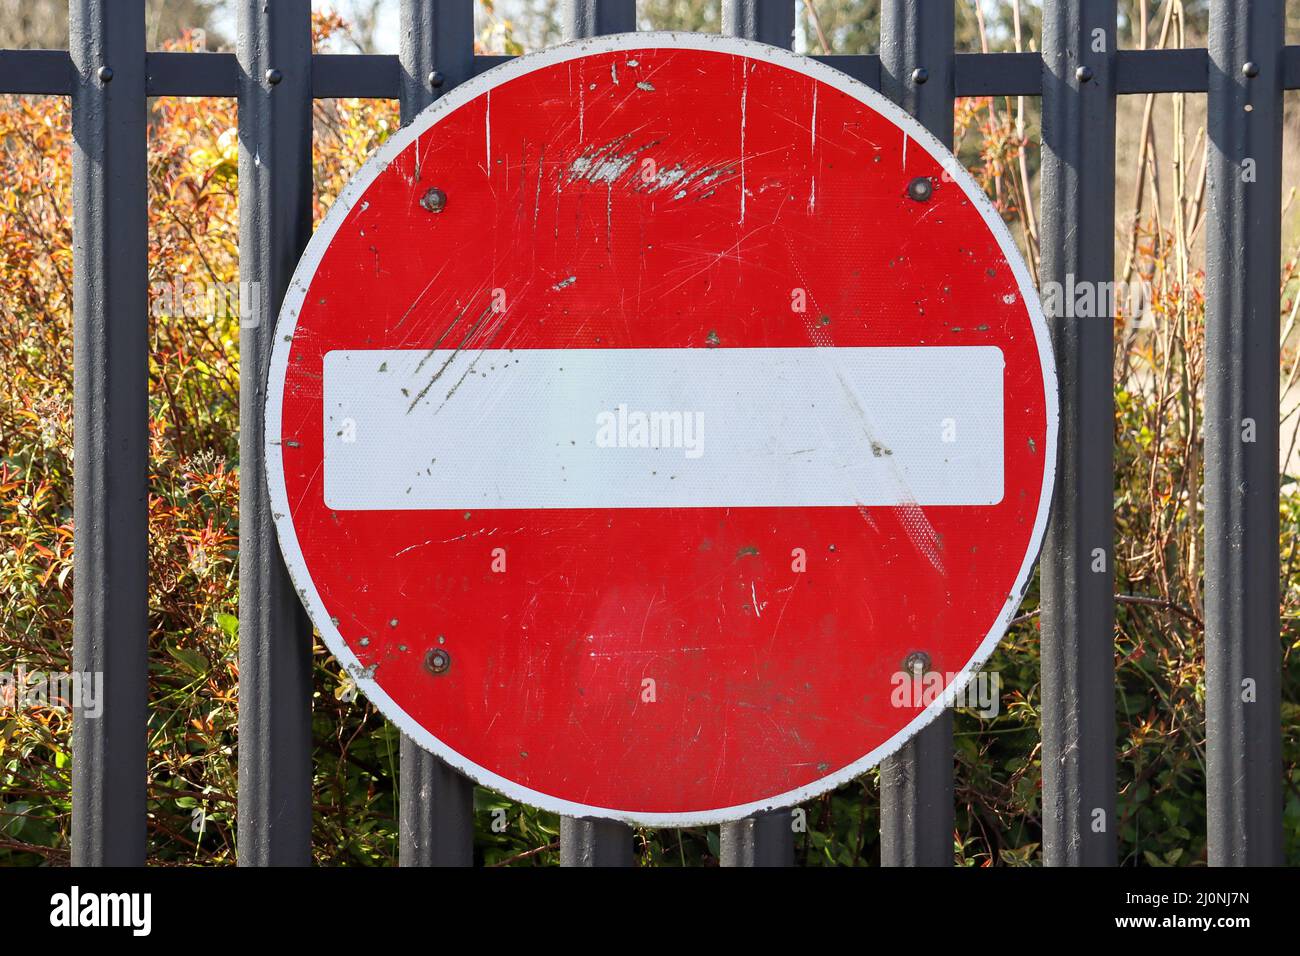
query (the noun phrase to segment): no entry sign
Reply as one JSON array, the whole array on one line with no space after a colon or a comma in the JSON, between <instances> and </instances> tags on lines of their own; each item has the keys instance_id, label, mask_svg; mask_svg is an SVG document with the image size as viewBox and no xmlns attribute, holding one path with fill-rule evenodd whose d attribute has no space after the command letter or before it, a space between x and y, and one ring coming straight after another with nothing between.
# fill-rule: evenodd
<instances>
[{"instance_id":1,"label":"no entry sign","mask_svg":"<svg viewBox=\"0 0 1300 956\"><path fill-rule=\"evenodd\" d=\"M823 64L751 42L696 35L636 34L579 42L515 60L453 90L379 150L336 200L299 266L279 320L266 409L271 498L286 561L315 625L364 693L410 737L480 782L550 810L665 825L719 821L810 797L873 766L936 715L945 701L899 703L899 677L919 664L955 693L992 651L1023 595L1046 523L1055 459L1055 377L1044 323L1029 278L998 215L932 136L877 94Z\"/></svg>"}]
</instances>

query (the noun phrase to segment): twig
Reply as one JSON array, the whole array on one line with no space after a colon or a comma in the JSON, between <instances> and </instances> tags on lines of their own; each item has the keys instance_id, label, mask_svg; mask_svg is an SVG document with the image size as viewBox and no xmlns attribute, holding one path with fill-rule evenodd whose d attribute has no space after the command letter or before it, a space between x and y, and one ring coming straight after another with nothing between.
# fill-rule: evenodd
<instances>
[{"instance_id":1,"label":"twig","mask_svg":"<svg viewBox=\"0 0 1300 956\"><path fill-rule=\"evenodd\" d=\"M543 852L557 850L561 844L557 840L520 853L491 864L489 868L501 867L533 856Z\"/></svg>"},{"instance_id":2,"label":"twig","mask_svg":"<svg viewBox=\"0 0 1300 956\"><path fill-rule=\"evenodd\" d=\"M804 4L813 25L819 41L823 54L830 55L830 49L821 24L819 16L811 0L804 0Z\"/></svg>"}]
</instances>

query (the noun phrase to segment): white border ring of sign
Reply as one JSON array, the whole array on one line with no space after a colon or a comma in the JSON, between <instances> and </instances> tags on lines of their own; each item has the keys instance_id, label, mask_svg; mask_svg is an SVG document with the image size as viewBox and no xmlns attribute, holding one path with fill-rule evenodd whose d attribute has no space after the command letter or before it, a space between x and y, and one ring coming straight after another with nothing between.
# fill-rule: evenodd
<instances>
[{"instance_id":1,"label":"white border ring of sign","mask_svg":"<svg viewBox=\"0 0 1300 956\"><path fill-rule=\"evenodd\" d=\"M1033 281L1005 224L980 187L931 133L883 95L829 65L787 50L736 37L697 33L637 32L577 40L513 59L453 88L380 146L343 188L313 236L297 266L278 316L269 368L265 423L267 476L271 507L281 549L296 589L331 652L381 713L414 741L472 779L513 799L567 816L607 818L637 825L672 827L715 824L740 819L762 811L796 805L854 779L894 753L956 699L999 644L1020 604L1043 543L1055 481L1058 425L1057 379L1048 330ZM1030 544L1016 580L996 621L970 660L948 686L943 697L929 705L888 741L846 766L803 787L759 801L718 809L667 813L644 813L584 805L526 788L472 762L437 739L407 715L364 670L330 618L312 581L293 526L281 460L280 442L283 386L298 314L320 261L343 220L373 181L407 146L454 110L498 86L539 69L590 55L624 50L659 48L717 51L775 64L818 80L851 96L894 123L938 162L979 211L1011 267L1034 330L1043 374L1046 426L1044 481Z\"/></svg>"}]
</instances>

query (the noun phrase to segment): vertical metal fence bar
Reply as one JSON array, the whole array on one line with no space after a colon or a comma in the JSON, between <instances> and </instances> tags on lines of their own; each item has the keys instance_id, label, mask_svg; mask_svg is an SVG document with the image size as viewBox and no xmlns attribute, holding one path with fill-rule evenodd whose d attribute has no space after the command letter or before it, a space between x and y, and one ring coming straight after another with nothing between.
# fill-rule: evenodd
<instances>
[{"instance_id":1,"label":"vertical metal fence bar","mask_svg":"<svg viewBox=\"0 0 1300 956\"><path fill-rule=\"evenodd\" d=\"M435 756L402 735L400 757L399 861L401 866L471 866L473 862L473 783ZM441 93L469 77L473 54L473 0L400 0L401 123L407 125Z\"/></svg>"},{"instance_id":2,"label":"vertical metal fence bar","mask_svg":"<svg viewBox=\"0 0 1300 956\"><path fill-rule=\"evenodd\" d=\"M633 862L632 832L626 825L612 821L563 817L561 821L561 866L630 866ZM611 33L632 32L636 30L635 0L565 0L563 12L566 40Z\"/></svg>"},{"instance_id":3,"label":"vertical metal fence bar","mask_svg":"<svg viewBox=\"0 0 1300 956\"><path fill-rule=\"evenodd\" d=\"M1209 132L1206 315L1205 510L1205 576L1208 850L1211 865L1281 865L1282 861L1280 701L1278 411L1284 5L1282 0L1215 0L1210 9L1208 100Z\"/></svg>"},{"instance_id":4,"label":"vertical metal fence bar","mask_svg":"<svg viewBox=\"0 0 1300 956\"><path fill-rule=\"evenodd\" d=\"M753 40L788 49L792 49L795 24L795 4L760 0L723 0L721 15L722 33Z\"/></svg>"},{"instance_id":5,"label":"vertical metal fence bar","mask_svg":"<svg viewBox=\"0 0 1300 956\"><path fill-rule=\"evenodd\" d=\"M954 861L953 838L955 823L953 776L952 710L943 710L942 715L881 764L881 832L882 866L951 866ZM952 145L954 84L953 73L955 20L953 3L916 0L884 0L881 9L881 90L915 117L946 146Z\"/></svg>"},{"instance_id":6,"label":"vertical metal fence bar","mask_svg":"<svg viewBox=\"0 0 1300 956\"><path fill-rule=\"evenodd\" d=\"M636 0L563 0L563 26L566 39L584 38L606 34L636 31Z\"/></svg>"},{"instance_id":7,"label":"vertical metal fence bar","mask_svg":"<svg viewBox=\"0 0 1300 956\"><path fill-rule=\"evenodd\" d=\"M720 862L722 866L754 866L777 867L793 865L795 842L790 810L778 809L733 822L723 824L720 829ZM762 0L724 0L722 11L722 33L790 49L792 45L795 22L795 4L766 2Z\"/></svg>"},{"instance_id":8,"label":"vertical metal fence bar","mask_svg":"<svg viewBox=\"0 0 1300 956\"><path fill-rule=\"evenodd\" d=\"M1040 566L1042 613L1041 660L1044 859L1048 865L1115 865L1117 854L1115 751L1113 547L1113 324L1110 316L1076 317L1068 306L1064 315L1048 315L1059 377L1060 405L1059 452L1055 499ZM1115 134L1114 60L1116 19L1115 0L1049 0L1044 4L1041 199L1042 213L1040 282L1070 290L1113 281Z\"/></svg>"},{"instance_id":9,"label":"vertical metal fence bar","mask_svg":"<svg viewBox=\"0 0 1300 956\"><path fill-rule=\"evenodd\" d=\"M474 35L473 0L401 0L400 17L400 59L402 78L401 105L403 124L409 123L419 111L430 104L442 93L469 78L472 72Z\"/></svg>"},{"instance_id":10,"label":"vertical metal fence bar","mask_svg":"<svg viewBox=\"0 0 1300 956\"><path fill-rule=\"evenodd\" d=\"M281 558L268 500L265 475L263 409L274 327L280 304L312 227L312 114L310 0L241 0L238 7L240 273L241 277L240 538L240 660L238 852L240 865L308 865L311 860L312 793L311 674L311 630Z\"/></svg>"},{"instance_id":11,"label":"vertical metal fence bar","mask_svg":"<svg viewBox=\"0 0 1300 956\"><path fill-rule=\"evenodd\" d=\"M778 809L757 814L741 820L723 824L720 831L720 865L724 867L788 867L794 865L795 847L792 814L790 809Z\"/></svg>"},{"instance_id":12,"label":"vertical metal fence bar","mask_svg":"<svg viewBox=\"0 0 1300 956\"><path fill-rule=\"evenodd\" d=\"M631 829L626 824L604 819L562 817L561 822L560 841L561 865L567 867L631 867L634 862L633 842Z\"/></svg>"},{"instance_id":13,"label":"vertical metal fence bar","mask_svg":"<svg viewBox=\"0 0 1300 956\"><path fill-rule=\"evenodd\" d=\"M147 560L148 349L145 28L143 0L73 0L70 6L70 49L76 75L72 95L74 238L74 523L73 671L101 676L104 704L98 719L74 710L72 781L72 864L77 865L143 865L146 856Z\"/></svg>"},{"instance_id":14,"label":"vertical metal fence bar","mask_svg":"<svg viewBox=\"0 0 1300 956\"><path fill-rule=\"evenodd\" d=\"M472 866L474 839L474 784L456 770L403 735L400 754L399 864L404 867L429 866Z\"/></svg>"}]
</instances>

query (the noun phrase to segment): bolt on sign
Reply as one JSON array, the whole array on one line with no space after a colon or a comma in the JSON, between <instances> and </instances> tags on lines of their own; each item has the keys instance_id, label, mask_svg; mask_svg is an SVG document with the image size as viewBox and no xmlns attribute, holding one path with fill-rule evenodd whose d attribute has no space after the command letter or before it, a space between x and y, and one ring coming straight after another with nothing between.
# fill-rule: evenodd
<instances>
[{"instance_id":1,"label":"bolt on sign","mask_svg":"<svg viewBox=\"0 0 1300 956\"><path fill-rule=\"evenodd\" d=\"M1029 276L999 215L939 142L883 97L826 65L756 43L714 36L648 33L585 40L516 59L456 88L384 144L340 194L301 260L279 318L266 407L270 491L281 544L298 591L326 643L371 701L415 741L481 783L551 811L664 826L715 822L801 801L856 776L901 746L962 690L1005 631L1027 584L1047 520L1056 452L1056 379L1045 326ZM899 704L899 676L935 674L947 696Z\"/></svg>"}]
</instances>

